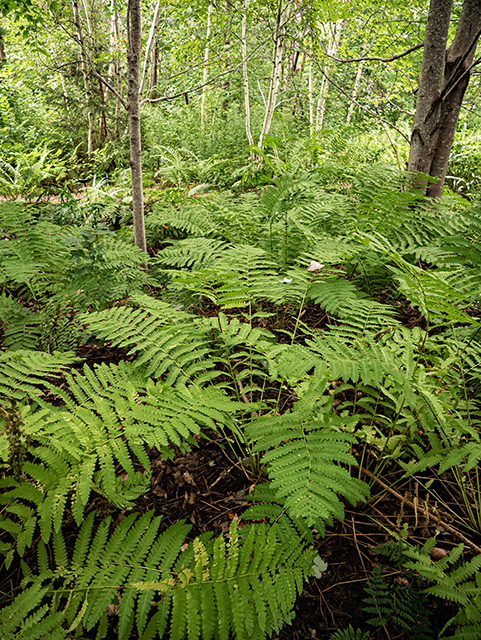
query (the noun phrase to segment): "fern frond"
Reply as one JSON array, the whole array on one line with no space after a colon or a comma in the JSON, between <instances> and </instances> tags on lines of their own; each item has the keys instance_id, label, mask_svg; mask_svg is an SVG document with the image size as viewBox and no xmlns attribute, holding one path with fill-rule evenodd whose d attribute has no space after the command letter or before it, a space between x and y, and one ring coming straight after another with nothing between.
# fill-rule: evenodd
<instances>
[{"instance_id":1,"label":"fern frond","mask_svg":"<svg viewBox=\"0 0 481 640\"><path fill-rule=\"evenodd\" d=\"M443 271L439 269L434 272L421 269L404 261L397 260L397 268L390 267L399 283L400 288L414 306L417 306L428 319L437 326L454 323L472 324L476 322L462 309L469 305L471 301L465 291L469 284L465 271Z\"/></svg>"},{"instance_id":2,"label":"fern frond","mask_svg":"<svg viewBox=\"0 0 481 640\"><path fill-rule=\"evenodd\" d=\"M79 359L71 352L50 354L42 352L25 350L17 350L6 353L0 353L0 395L21 400L28 396L34 398L41 393L41 387L47 386L43 377L58 377L74 362Z\"/></svg>"},{"instance_id":3,"label":"fern frond","mask_svg":"<svg viewBox=\"0 0 481 640\"><path fill-rule=\"evenodd\" d=\"M180 551L190 527L178 522L159 535L160 518L149 512L139 518L134 514L119 522L107 540L111 519L103 522L92 538L93 513L83 524L76 543L72 562L65 556L62 535L58 533L55 545L53 573L45 567L29 593L31 609L39 607L35 620L44 630L64 619L74 628L91 630L101 624L106 607L119 592L119 637L124 637L135 619L139 634L150 633L152 619L159 628L170 628L170 637L212 639L232 636L244 640L269 637L292 617L291 610L304 579L310 574L315 551L307 548L296 535L283 540L278 537L276 527L254 526L244 528L240 539L234 522L231 527L229 543L221 536L212 543L204 536L195 539L185 551ZM0 621L1 638L25 624L17 606L22 602L22 593L12 606L13 618ZM47 575L60 577L64 585L58 590L51 584L48 595L56 600L56 615L47 609L47 589L39 589Z\"/></svg>"},{"instance_id":4,"label":"fern frond","mask_svg":"<svg viewBox=\"0 0 481 640\"><path fill-rule=\"evenodd\" d=\"M175 310L171 317L165 313L167 305L162 308L151 308L147 311L125 307L121 307L82 316L83 321L89 324L91 330L98 336L112 341L113 344L125 348L130 348L130 353L137 353L141 356L135 362L136 367L147 365L145 375L157 378L167 373L167 381L171 384L177 381L189 381L213 368L215 364L207 356L209 352L207 329L194 320L190 319L175 325L171 323L181 315Z\"/></svg>"},{"instance_id":5,"label":"fern frond","mask_svg":"<svg viewBox=\"0 0 481 640\"><path fill-rule=\"evenodd\" d=\"M335 429L343 421L330 413L330 403L322 395L325 388L325 380L321 367L312 379L309 389L295 405L292 412L279 416L265 416L252 421L247 427L248 434L256 442L254 453L267 450L262 459L268 466L268 473L278 500L282 501L292 518L305 518L308 524L313 524L318 517L330 523L333 516L343 519L344 508L335 493L342 493L352 504L365 499L369 489L364 483L350 476L349 472L338 463L356 464L348 449L355 438Z\"/></svg>"},{"instance_id":6,"label":"fern frond","mask_svg":"<svg viewBox=\"0 0 481 640\"><path fill-rule=\"evenodd\" d=\"M49 590L49 586L42 586L42 581L37 581L32 586L22 592L11 605L2 609L2 615L0 623L0 631L2 640L62 640L67 637L67 631L60 626L64 617L63 612L52 613L48 614L48 605L40 606Z\"/></svg>"},{"instance_id":7,"label":"fern frond","mask_svg":"<svg viewBox=\"0 0 481 640\"><path fill-rule=\"evenodd\" d=\"M229 245L225 242L216 239L204 238L187 238L176 242L172 241L172 246L167 247L158 252L156 256L150 262L162 266L171 266L179 268L183 268L187 267L196 270L209 265L221 258L222 254Z\"/></svg>"},{"instance_id":8,"label":"fern frond","mask_svg":"<svg viewBox=\"0 0 481 640\"><path fill-rule=\"evenodd\" d=\"M351 624L345 629L336 631L330 638L330 640L369 640L371 634L367 631L363 631L360 629L354 629Z\"/></svg>"}]
</instances>

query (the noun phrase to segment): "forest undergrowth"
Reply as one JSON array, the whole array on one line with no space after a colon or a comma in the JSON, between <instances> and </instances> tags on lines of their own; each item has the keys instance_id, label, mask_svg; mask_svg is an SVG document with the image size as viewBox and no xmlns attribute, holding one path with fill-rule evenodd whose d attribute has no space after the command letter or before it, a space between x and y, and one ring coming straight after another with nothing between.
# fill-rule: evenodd
<instances>
[{"instance_id":1,"label":"forest undergrowth","mask_svg":"<svg viewBox=\"0 0 481 640\"><path fill-rule=\"evenodd\" d=\"M481 447L479 394L481 379L481 202L451 195L434 202L407 188L406 176L387 164L374 162L354 168L329 161L305 168L285 164L275 153L266 170L241 173L232 190L176 185L172 168L168 189L152 189L147 208L148 259L133 245L128 195L99 183L89 185L86 200L63 195L61 202L0 202L0 441L1 471L0 550L2 561L0 636L5 640L114 638L127 639L332 638L476 639L481 636ZM205 169L206 177L225 167L215 163Z\"/></svg>"}]
</instances>

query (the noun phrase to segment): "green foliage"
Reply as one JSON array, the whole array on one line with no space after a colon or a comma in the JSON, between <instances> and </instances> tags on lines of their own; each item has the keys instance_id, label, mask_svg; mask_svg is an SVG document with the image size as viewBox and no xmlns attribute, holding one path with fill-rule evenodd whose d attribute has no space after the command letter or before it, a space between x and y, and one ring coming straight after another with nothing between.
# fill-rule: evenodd
<instances>
[{"instance_id":1,"label":"green foliage","mask_svg":"<svg viewBox=\"0 0 481 640\"><path fill-rule=\"evenodd\" d=\"M47 145L42 148L35 148L29 151L19 150L9 154L9 160L0 157L0 190L4 196L15 199L21 196L27 196L38 195L38 191L49 182L62 180L65 176L65 167L58 157L60 152L51 153Z\"/></svg>"},{"instance_id":2,"label":"green foliage","mask_svg":"<svg viewBox=\"0 0 481 640\"><path fill-rule=\"evenodd\" d=\"M349 473L340 463L355 464L355 460L348 450L355 439L339 430L339 424L344 420L334 417L330 411L331 404L323 394L326 382L322 368L318 368L302 398L295 405L293 411L280 416L266 416L253 420L247 427L248 434L256 443L254 452L268 451L262 457L277 497L285 505L289 514L295 518L305 518L309 525L313 525L320 519L331 523L333 516L342 519L344 514L343 506L336 493L342 494L353 504L364 500L370 491L364 483L351 477Z\"/></svg>"},{"instance_id":3,"label":"green foliage","mask_svg":"<svg viewBox=\"0 0 481 640\"><path fill-rule=\"evenodd\" d=\"M379 564L369 576L369 586L365 588L365 592L369 597L363 600L368 605L363 608L364 612L374 616L366 621L374 627L393 626L403 632L407 632L409 638L416 638L416 640L431 640L432 636L429 629L428 622L429 611L425 608L425 598L417 592L404 587L393 586L386 583L382 576L382 568Z\"/></svg>"},{"instance_id":4,"label":"green foliage","mask_svg":"<svg viewBox=\"0 0 481 640\"><path fill-rule=\"evenodd\" d=\"M303 581L309 575L315 552L300 545L297 539L283 540L278 537L276 527L252 526L243 529L241 539L234 522L230 529L230 538L227 544L222 535L213 542L205 537L195 538L186 550L180 551L190 527L179 521L160 534L160 518L148 512L139 518L134 514L126 517L113 528L111 518L104 519L94 533L94 512L88 516L80 529L71 559L67 554L65 540L60 532L52 537L53 561L49 562L49 554L45 544L40 545L38 554L39 574L28 578L33 584L26 592L30 597L27 606L29 617L12 615L3 617L0 626L3 638L23 637L32 619L42 624L43 632L62 622L69 625L69 631L98 628L97 637L106 637L106 607L118 598L118 638L127 638L135 625L140 638L148 638L169 628L169 637L195 639L228 638L232 632L236 638L265 638L281 628L283 621L291 618L290 612ZM24 602L24 591L14 603L18 606ZM49 600L56 603L52 611L45 603ZM61 582L61 587L53 587L54 579ZM66 635L59 629L56 637L62 638ZM47 580L50 584L42 589Z\"/></svg>"},{"instance_id":5,"label":"green foliage","mask_svg":"<svg viewBox=\"0 0 481 640\"><path fill-rule=\"evenodd\" d=\"M179 199L174 208L158 204L148 218L151 236L164 246L149 263L164 282L157 299L145 294L144 284L157 282L140 267L146 257L113 232L99 226L62 229L36 210L3 205L0 310L5 351L0 358L0 392L5 398L0 457L5 472L1 482L0 550L8 567L38 547L38 569L24 560L25 588L33 588L30 618L54 638L84 631L104 638L108 625L106 606L119 605L119 638L134 632L147 639L164 632L182 638L267 637L292 618L292 605L303 581L313 572L312 527L322 534L334 518L344 518L344 501L356 505L369 497L369 488L350 471L358 462L356 447L361 442L377 460L376 471L392 458L410 474L438 465L440 474L450 469L464 491L464 503L473 527L478 527L477 465L480 459L479 412L468 385L480 384L477 296L479 213L475 206L450 212L443 203L435 213L426 206L411 225L418 197L400 189L404 180L380 164L358 174L344 193L319 188L320 174L283 175L259 194L217 194ZM154 447L164 459L186 450L207 430L221 433L240 461L268 479L258 483L244 518L266 523L231 531L230 542L204 535L184 551L185 530L171 546L154 514L127 515L150 488L150 452ZM386 583L379 573L370 578L368 612L372 625L392 627L420 639L430 637L422 625L424 600L417 592ZM81 334L127 351L128 363L71 369ZM459 596L479 588L475 570L469 564L450 592L433 595L462 603L463 623L476 624L476 596ZM428 319L427 329L402 327L400 310L406 299ZM10 615L4 635L27 637L30 623ZM126 519L98 519L90 513L95 494L109 515L123 510ZM322 316L329 327L321 331L303 321L306 312ZM74 528L75 550L71 559L66 552L65 523ZM392 553L403 567L410 559L403 546ZM364 637L348 628L343 637ZM11 411L9 397L18 402Z\"/></svg>"},{"instance_id":6,"label":"green foliage","mask_svg":"<svg viewBox=\"0 0 481 640\"><path fill-rule=\"evenodd\" d=\"M369 640L371 634L367 631L363 631L359 629L354 629L351 624L345 629L336 631L331 637L330 640Z\"/></svg>"},{"instance_id":7,"label":"green foliage","mask_svg":"<svg viewBox=\"0 0 481 640\"><path fill-rule=\"evenodd\" d=\"M478 636L481 629L479 620L481 615L481 582L480 578L481 556L477 555L466 561L462 559L464 544L460 545L451 549L444 557L434 560L429 556L436 544L436 538L430 538L421 548L408 545L403 538L402 542L403 548L403 567L415 572L429 581L432 585L425 589L423 593L456 603L460 606L458 613L446 623L439 636L444 640L471 640ZM449 629L456 625L453 636L448 633Z\"/></svg>"}]
</instances>

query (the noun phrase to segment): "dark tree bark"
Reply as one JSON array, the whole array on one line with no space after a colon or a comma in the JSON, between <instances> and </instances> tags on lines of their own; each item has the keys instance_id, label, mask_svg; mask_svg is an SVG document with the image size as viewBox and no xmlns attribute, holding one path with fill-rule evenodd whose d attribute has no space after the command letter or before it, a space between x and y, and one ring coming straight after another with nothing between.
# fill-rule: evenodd
<instances>
[{"instance_id":1,"label":"dark tree bark","mask_svg":"<svg viewBox=\"0 0 481 640\"><path fill-rule=\"evenodd\" d=\"M129 0L127 12L128 42L127 68L128 98L128 114L130 141L130 164L131 168L133 217L135 244L144 251L147 252L144 219L144 206L142 176L140 113L139 90L139 78L141 47L141 11L140 0Z\"/></svg>"},{"instance_id":2,"label":"dark tree bark","mask_svg":"<svg viewBox=\"0 0 481 640\"><path fill-rule=\"evenodd\" d=\"M158 41L156 37L152 46L151 61L150 86L150 99L154 99L158 97L157 94L158 70Z\"/></svg>"},{"instance_id":3,"label":"dark tree bark","mask_svg":"<svg viewBox=\"0 0 481 640\"><path fill-rule=\"evenodd\" d=\"M433 197L441 197L449 159L463 98L470 79L470 70L474 59L476 47L481 31L481 0L465 0L454 39L450 47L446 50L453 0L431 0L424 42L424 49L416 111L414 118L408 166L409 171L425 174L437 178L437 182L428 184L420 177L415 186L421 187L426 195Z\"/></svg>"},{"instance_id":4,"label":"dark tree bark","mask_svg":"<svg viewBox=\"0 0 481 640\"><path fill-rule=\"evenodd\" d=\"M0 26L0 68L1 68L6 64L7 60L7 59L4 46L3 34Z\"/></svg>"}]
</instances>

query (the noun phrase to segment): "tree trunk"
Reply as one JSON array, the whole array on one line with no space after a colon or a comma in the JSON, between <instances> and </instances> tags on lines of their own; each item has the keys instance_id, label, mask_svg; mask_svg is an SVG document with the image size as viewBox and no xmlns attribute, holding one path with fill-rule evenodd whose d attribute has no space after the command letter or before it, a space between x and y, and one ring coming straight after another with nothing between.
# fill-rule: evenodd
<instances>
[{"instance_id":1,"label":"tree trunk","mask_svg":"<svg viewBox=\"0 0 481 640\"><path fill-rule=\"evenodd\" d=\"M128 99L128 113L130 144L130 163L131 169L133 218L135 245L147 252L144 219L144 208L142 174L141 149L140 109L139 94L139 79L141 48L141 11L140 0L129 0L127 12L128 45L127 64Z\"/></svg>"},{"instance_id":2,"label":"tree trunk","mask_svg":"<svg viewBox=\"0 0 481 640\"><path fill-rule=\"evenodd\" d=\"M352 96L352 100L349 106L346 121L346 125L349 125L355 108L355 102L357 99L359 88L360 80L362 75L363 65L363 60L359 64L353 88Z\"/></svg>"},{"instance_id":3,"label":"tree trunk","mask_svg":"<svg viewBox=\"0 0 481 640\"><path fill-rule=\"evenodd\" d=\"M151 59L151 70L149 84L149 95L150 99L156 99L157 97L158 68L158 41L156 37L152 46Z\"/></svg>"},{"instance_id":4,"label":"tree trunk","mask_svg":"<svg viewBox=\"0 0 481 640\"><path fill-rule=\"evenodd\" d=\"M109 49L111 58L108 73L110 83L116 90L119 95L121 94L122 84L120 69L120 40L119 17L118 11L115 7L115 1L111 0L110 9L110 40ZM116 101L114 119L114 138L118 139L120 132L120 121L121 103L118 95Z\"/></svg>"},{"instance_id":5,"label":"tree trunk","mask_svg":"<svg viewBox=\"0 0 481 640\"><path fill-rule=\"evenodd\" d=\"M209 4L208 9L207 19L206 42L204 53L204 59L203 82L204 86L207 81L208 71L209 49L209 44L211 25L212 4ZM201 127L203 131L205 127L205 107L206 93L207 87L203 86L202 92L201 109Z\"/></svg>"},{"instance_id":6,"label":"tree trunk","mask_svg":"<svg viewBox=\"0 0 481 640\"><path fill-rule=\"evenodd\" d=\"M330 57L328 57L325 64L317 106L316 115L316 131L322 129L325 112L327 95L328 93L328 74L332 65ZM337 50L339 44L343 23L342 19L331 23L324 27L325 32L328 40L327 51L328 56L334 56Z\"/></svg>"},{"instance_id":7,"label":"tree trunk","mask_svg":"<svg viewBox=\"0 0 481 640\"><path fill-rule=\"evenodd\" d=\"M0 70L7 63L7 59L4 46L3 34L0 28Z\"/></svg>"},{"instance_id":8,"label":"tree trunk","mask_svg":"<svg viewBox=\"0 0 481 640\"><path fill-rule=\"evenodd\" d=\"M144 56L144 62L142 74L139 89L139 93L142 94L147 77L147 72L148 68L149 60L151 56L151 51L154 44L155 38L155 33L158 20L159 11L160 5L160 0L157 0L154 10L154 12L147 42Z\"/></svg>"},{"instance_id":9,"label":"tree trunk","mask_svg":"<svg viewBox=\"0 0 481 640\"><path fill-rule=\"evenodd\" d=\"M309 112L310 134L312 138L314 131L314 108L313 85L313 65L311 60L309 64L308 92L309 106Z\"/></svg>"},{"instance_id":10,"label":"tree trunk","mask_svg":"<svg viewBox=\"0 0 481 640\"><path fill-rule=\"evenodd\" d=\"M415 181L415 186L422 189L423 193L431 197L441 197L458 119L463 98L470 79L470 71L481 30L481 0L465 0L454 39L450 47L446 51L453 0L431 0L426 28L423 57L417 102L412 131L408 170L420 174L426 174L438 179L435 183L429 183L420 176Z\"/></svg>"},{"instance_id":11,"label":"tree trunk","mask_svg":"<svg viewBox=\"0 0 481 640\"><path fill-rule=\"evenodd\" d=\"M242 51L242 68L243 76L244 96L245 120L246 134L250 146L255 145L251 131L250 120L250 104L249 83L247 63L246 22L247 24L247 0L244 0L243 6L242 23L242 33L241 37ZM250 156L251 162L255 158L254 154L251 149Z\"/></svg>"},{"instance_id":12,"label":"tree trunk","mask_svg":"<svg viewBox=\"0 0 481 640\"><path fill-rule=\"evenodd\" d=\"M61 80L62 90L67 116L67 120L70 125L71 123L71 119L69 107L69 101L63 74L60 71L59 74Z\"/></svg>"},{"instance_id":13,"label":"tree trunk","mask_svg":"<svg viewBox=\"0 0 481 640\"><path fill-rule=\"evenodd\" d=\"M263 139L269 132L278 97L285 47L285 26L290 16L291 6L289 3L283 8L283 0L279 0L274 38L272 69L268 96L264 121L257 147L263 148Z\"/></svg>"},{"instance_id":14,"label":"tree trunk","mask_svg":"<svg viewBox=\"0 0 481 640\"><path fill-rule=\"evenodd\" d=\"M88 56L85 45L79 8L77 0L72 0L72 5L74 21L76 27L80 50L80 61L86 99L88 128L87 147L87 153L89 157L94 149L94 120L93 105L92 86L90 74L90 70L88 66Z\"/></svg>"}]
</instances>

